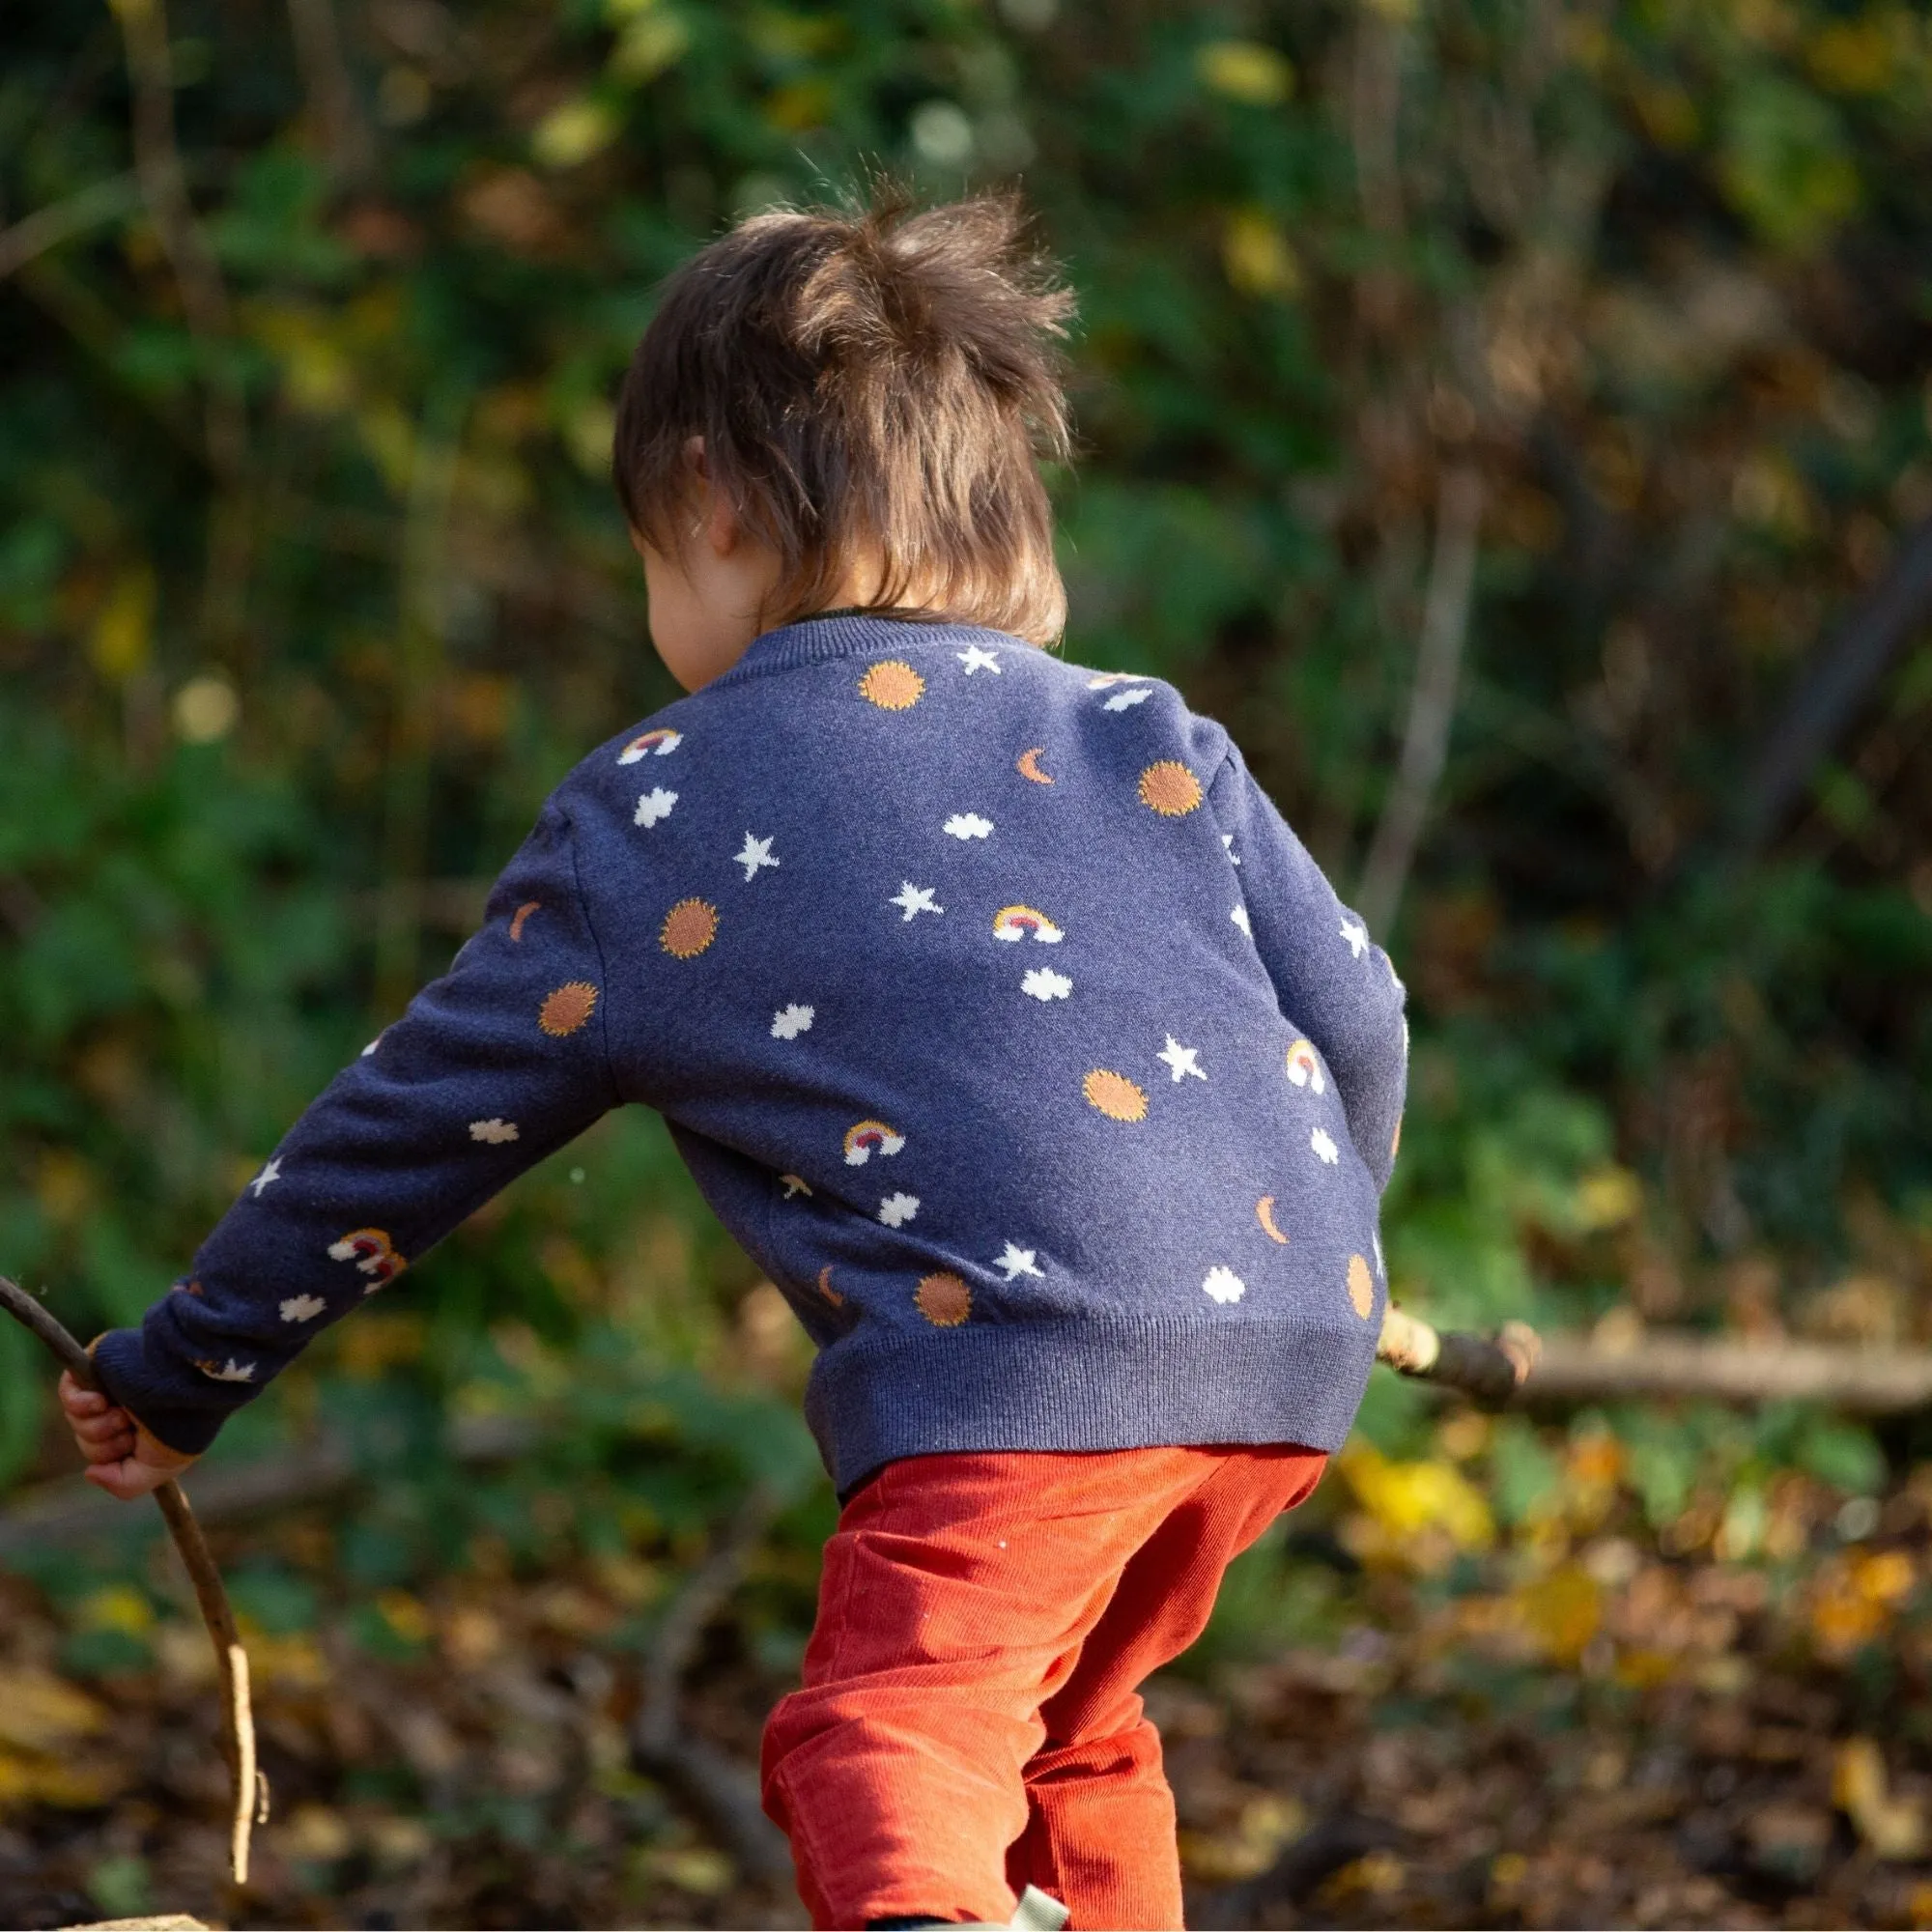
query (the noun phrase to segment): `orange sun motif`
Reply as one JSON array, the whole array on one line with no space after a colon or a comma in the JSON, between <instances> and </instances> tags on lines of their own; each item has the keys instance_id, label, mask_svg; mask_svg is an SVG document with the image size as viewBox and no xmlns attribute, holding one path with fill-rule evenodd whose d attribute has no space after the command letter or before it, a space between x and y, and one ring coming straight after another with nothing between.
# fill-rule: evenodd
<instances>
[{"instance_id":1,"label":"orange sun motif","mask_svg":"<svg viewBox=\"0 0 1932 1932\"><path fill-rule=\"evenodd\" d=\"M692 897L676 902L666 917L660 934L660 944L666 952L680 959L694 958L707 950L716 936L719 921L716 908L700 898Z\"/></svg>"},{"instance_id":2,"label":"orange sun motif","mask_svg":"<svg viewBox=\"0 0 1932 1932\"><path fill-rule=\"evenodd\" d=\"M858 688L861 696L879 708L890 711L902 711L910 708L920 700L924 689L924 680L911 666L896 660L886 660L872 665L862 678Z\"/></svg>"},{"instance_id":3,"label":"orange sun motif","mask_svg":"<svg viewBox=\"0 0 1932 1932\"><path fill-rule=\"evenodd\" d=\"M1162 760L1145 768L1139 780L1139 796L1145 805L1161 816L1184 816L1199 807L1204 795L1196 776L1183 764L1173 760Z\"/></svg>"},{"instance_id":4,"label":"orange sun motif","mask_svg":"<svg viewBox=\"0 0 1932 1932\"><path fill-rule=\"evenodd\" d=\"M960 1275L950 1272L935 1272L920 1280L914 1300L923 1316L936 1327L952 1327L966 1322L971 1311L971 1291Z\"/></svg>"},{"instance_id":5,"label":"orange sun motif","mask_svg":"<svg viewBox=\"0 0 1932 1932\"><path fill-rule=\"evenodd\" d=\"M567 983L552 991L545 999L539 1010L538 1023L543 1033L554 1037L567 1037L582 1029L593 1015L598 1000L598 989L590 982L580 980Z\"/></svg>"},{"instance_id":6,"label":"orange sun motif","mask_svg":"<svg viewBox=\"0 0 1932 1932\"><path fill-rule=\"evenodd\" d=\"M1348 1266L1348 1290L1350 1302L1359 1318L1365 1321L1369 1320L1373 1309L1375 1293L1374 1278L1369 1264L1363 1256L1356 1254L1350 1257Z\"/></svg>"},{"instance_id":7,"label":"orange sun motif","mask_svg":"<svg viewBox=\"0 0 1932 1932\"><path fill-rule=\"evenodd\" d=\"M1125 1076L1104 1068L1095 1068L1089 1071L1083 1080L1083 1094L1088 1102L1106 1117L1122 1122L1137 1122L1147 1118L1149 1097L1141 1088Z\"/></svg>"},{"instance_id":8,"label":"orange sun motif","mask_svg":"<svg viewBox=\"0 0 1932 1932\"><path fill-rule=\"evenodd\" d=\"M531 914L541 909L540 901L530 900L517 907L511 922L509 931L513 942L521 942L525 924Z\"/></svg>"}]
</instances>

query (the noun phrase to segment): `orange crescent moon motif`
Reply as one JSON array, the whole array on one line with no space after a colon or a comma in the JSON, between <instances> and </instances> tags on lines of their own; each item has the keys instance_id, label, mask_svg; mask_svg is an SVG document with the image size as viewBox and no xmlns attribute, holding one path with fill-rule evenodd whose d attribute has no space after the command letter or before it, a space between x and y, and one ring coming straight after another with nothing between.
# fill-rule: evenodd
<instances>
[{"instance_id":1,"label":"orange crescent moon motif","mask_svg":"<svg viewBox=\"0 0 1932 1932\"><path fill-rule=\"evenodd\" d=\"M1035 747L1024 752L1015 761L1016 768L1021 776L1037 783L1051 784L1055 781L1051 776L1040 770L1037 762L1043 753L1044 747Z\"/></svg>"},{"instance_id":2,"label":"orange crescent moon motif","mask_svg":"<svg viewBox=\"0 0 1932 1932\"><path fill-rule=\"evenodd\" d=\"M1270 1239L1282 1245L1289 1245L1289 1237L1279 1230L1275 1222L1273 1212L1275 1197L1270 1194L1262 1196L1257 1204L1256 1214L1261 1227Z\"/></svg>"},{"instance_id":3,"label":"orange crescent moon motif","mask_svg":"<svg viewBox=\"0 0 1932 1932\"><path fill-rule=\"evenodd\" d=\"M826 1301L836 1308L843 1305L844 1297L831 1287L832 1267L828 1264L819 1271L817 1285L820 1293Z\"/></svg>"}]
</instances>

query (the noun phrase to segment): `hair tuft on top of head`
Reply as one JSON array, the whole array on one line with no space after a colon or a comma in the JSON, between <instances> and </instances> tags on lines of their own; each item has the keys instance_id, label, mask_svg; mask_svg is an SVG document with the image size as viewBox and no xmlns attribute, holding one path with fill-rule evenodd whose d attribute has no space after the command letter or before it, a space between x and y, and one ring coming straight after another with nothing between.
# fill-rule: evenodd
<instances>
[{"instance_id":1,"label":"hair tuft on top of head","mask_svg":"<svg viewBox=\"0 0 1932 1932\"><path fill-rule=\"evenodd\" d=\"M881 573L868 602L881 609L908 604L1047 643L1058 638L1065 612L1039 462L1066 460L1071 448L1059 346L1074 305L1052 266L1031 246L1024 211L1012 195L986 195L921 211L897 187L879 185L867 205L848 210L775 211L752 217L696 255L667 281L659 310L634 355L620 397L614 450L616 488L633 526L654 548L676 554L690 439L702 438L711 486L727 491L749 529L781 556L780 582L764 620L779 624L821 609L859 560L876 559Z\"/></svg>"}]
</instances>

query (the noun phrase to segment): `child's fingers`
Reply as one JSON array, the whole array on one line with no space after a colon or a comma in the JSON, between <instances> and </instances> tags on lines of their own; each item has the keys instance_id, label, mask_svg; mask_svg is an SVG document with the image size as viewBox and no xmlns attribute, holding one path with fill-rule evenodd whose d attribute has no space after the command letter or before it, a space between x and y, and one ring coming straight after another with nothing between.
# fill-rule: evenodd
<instances>
[{"instance_id":1,"label":"child's fingers","mask_svg":"<svg viewBox=\"0 0 1932 1932\"><path fill-rule=\"evenodd\" d=\"M104 1412L111 1406L106 1396L99 1391L82 1387L69 1372L63 1372L58 1386L59 1398L65 1411L71 1417L98 1415Z\"/></svg>"},{"instance_id":2,"label":"child's fingers","mask_svg":"<svg viewBox=\"0 0 1932 1932\"><path fill-rule=\"evenodd\" d=\"M120 1500L132 1501L151 1493L171 1478L171 1471L137 1460L131 1455L118 1462L94 1463L84 1472L87 1480Z\"/></svg>"},{"instance_id":3,"label":"child's fingers","mask_svg":"<svg viewBox=\"0 0 1932 1932\"><path fill-rule=\"evenodd\" d=\"M111 1408L102 1413L85 1417L69 1417L69 1427L77 1439L94 1443L108 1441L123 1435L132 1435L134 1427L132 1418L125 1409Z\"/></svg>"},{"instance_id":4,"label":"child's fingers","mask_svg":"<svg viewBox=\"0 0 1932 1932\"><path fill-rule=\"evenodd\" d=\"M114 1435L98 1440L84 1440L77 1437L76 1443L86 1461L93 1464L120 1462L138 1452L138 1438L132 1427Z\"/></svg>"}]
</instances>

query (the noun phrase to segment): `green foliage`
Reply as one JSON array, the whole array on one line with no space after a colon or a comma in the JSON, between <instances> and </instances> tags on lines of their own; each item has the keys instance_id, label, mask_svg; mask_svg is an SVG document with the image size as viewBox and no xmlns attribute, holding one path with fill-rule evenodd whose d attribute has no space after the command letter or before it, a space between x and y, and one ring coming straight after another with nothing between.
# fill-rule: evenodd
<instances>
[{"instance_id":1,"label":"green foliage","mask_svg":"<svg viewBox=\"0 0 1932 1932\"><path fill-rule=\"evenodd\" d=\"M1925 294L1932 30L1917 9L1807 0L1708 8L1448 0L1427 7L1180 9L871 0L836 10L639 0L557 6L334 5L340 46L295 49L285 14L171 0L172 77L127 68L128 11L53 0L15 25L0 88L0 207L62 217L0 287L9 366L0 415L0 1269L43 1285L80 1329L137 1317L310 1094L449 957L539 801L582 750L669 696L607 476L611 390L665 271L737 214L896 169L932 195L1019 179L1081 298L1071 359L1083 461L1056 482L1075 655L1173 676L1230 726L1345 892L1354 890L1398 762L1445 474L1468 466L1486 486L1467 654L1447 764L1392 939L1414 998L1415 1092L1386 1239L1397 1293L1455 1321L1778 1318L1872 1339L1918 1332L1932 1270L1929 647L1908 639L1760 844L1739 841L1740 804L1812 654L1932 504ZM753 1481L810 1486L814 1462L792 1408L802 1366L755 1333L753 1268L713 1227L655 1122L621 1119L529 1176L373 1313L332 1335L233 1436L237 1456L327 1417L386 1479L341 1551L357 1587L397 1589L480 1533L534 1562L561 1539L702 1527ZM1745 1443L1701 1419L1617 1418L1652 1520L1680 1514L1705 1473L1800 1465L1852 1491L1875 1479L1867 1439L1813 1424ZM569 1411L578 1425L519 1476L460 1485L435 1449L450 1414ZM190 222L130 185L132 87L172 100ZM0 1480L31 1464L47 1378L0 1332ZM1505 1429L1484 1475L1506 1520L1532 1516L1554 1452ZM1393 1456L1431 1426L1414 1391L1378 1383L1363 1428Z\"/></svg>"}]
</instances>

